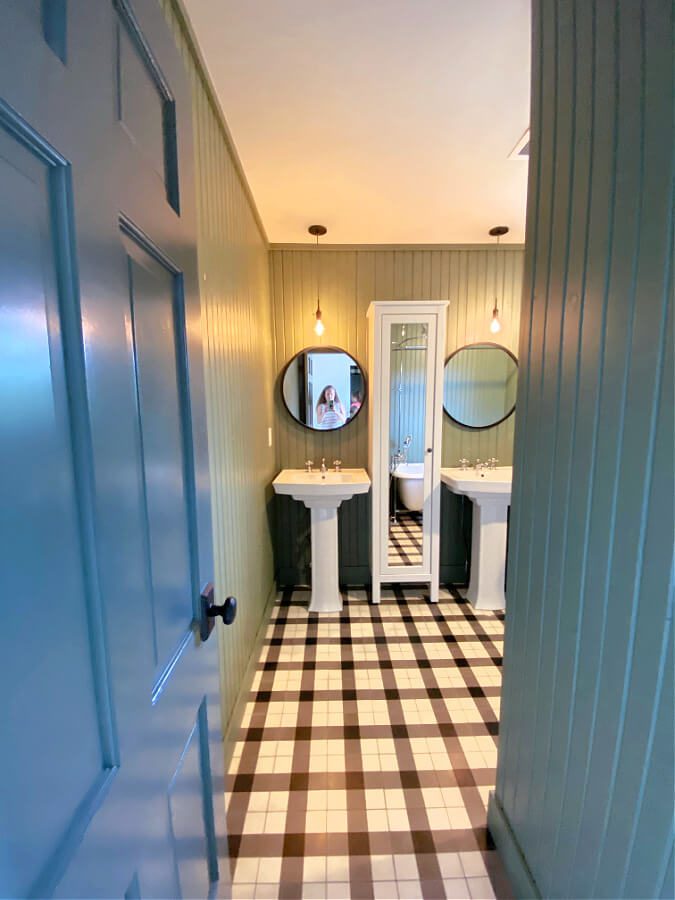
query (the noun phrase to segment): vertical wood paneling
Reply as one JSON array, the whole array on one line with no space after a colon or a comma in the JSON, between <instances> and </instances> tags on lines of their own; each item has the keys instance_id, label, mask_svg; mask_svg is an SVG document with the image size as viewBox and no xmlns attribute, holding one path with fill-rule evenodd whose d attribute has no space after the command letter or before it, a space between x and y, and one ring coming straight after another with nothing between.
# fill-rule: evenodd
<instances>
[{"instance_id":1,"label":"vertical wood paneling","mask_svg":"<svg viewBox=\"0 0 675 900\"><path fill-rule=\"evenodd\" d=\"M370 385L371 374L368 368L366 311L371 301L391 299L449 300L446 355L464 344L493 339L517 353L524 251L522 247L488 245L461 247L330 247L272 246L270 254L271 291L275 322L275 361L277 373L301 347L319 343L341 346L365 367ZM360 415L354 423L335 433L312 433L293 421L284 408L278 384L275 393L275 418L278 437L279 467L300 468L308 457L317 462L342 458L344 466L367 466L367 415ZM443 416L442 465L455 465L462 456L472 459L496 456L504 466L512 463L513 417L489 430L477 432L461 428ZM369 508L367 502L350 501L341 508L341 578L362 582L368 578L367 555L360 552L369 539ZM284 577L301 583L309 580L309 568L286 556L293 545L299 554L299 543L282 535L290 525L279 503L277 565ZM453 546L447 545L448 556L443 562L444 578L464 579L465 544L457 525L460 509L455 507L449 527L457 537ZM318 340L313 329L318 277L326 332ZM489 332L495 295L498 301L503 329L496 337ZM358 564L350 548L358 549ZM345 543L346 534L358 537Z\"/></svg>"},{"instance_id":2,"label":"vertical wood paneling","mask_svg":"<svg viewBox=\"0 0 675 900\"><path fill-rule=\"evenodd\" d=\"M542 897L626 897L672 895L673 699L672 663L674 439L673 281L672 5L661 0L634 4L611 0L560 4L554 0L536 0L533 7L533 104L525 288L522 311L514 489L510 537L505 662L497 798Z\"/></svg>"},{"instance_id":3,"label":"vertical wood paneling","mask_svg":"<svg viewBox=\"0 0 675 900\"><path fill-rule=\"evenodd\" d=\"M200 272L212 498L216 592L220 598L233 593L239 600L239 613L234 625L226 629L219 627L224 722L229 719L273 582L273 563L268 515L269 485L275 473L274 451L267 446L267 427L273 426L274 352L269 286L268 246L231 147L229 136L211 93L186 24L175 0L160 0L188 71L192 89L198 223L198 253Z\"/></svg>"}]
</instances>

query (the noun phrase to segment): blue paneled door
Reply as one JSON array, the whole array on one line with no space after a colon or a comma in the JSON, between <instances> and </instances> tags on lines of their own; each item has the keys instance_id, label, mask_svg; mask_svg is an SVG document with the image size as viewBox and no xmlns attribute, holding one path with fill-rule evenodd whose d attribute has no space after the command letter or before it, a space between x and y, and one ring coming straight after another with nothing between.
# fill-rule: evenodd
<instances>
[{"instance_id":1,"label":"blue paneled door","mask_svg":"<svg viewBox=\"0 0 675 900\"><path fill-rule=\"evenodd\" d=\"M227 871L216 635L206 639L200 595L213 576L199 303L197 288L190 94L182 64L156 0L2 0L0 9L0 640L0 897L201 897L226 892Z\"/></svg>"}]
</instances>

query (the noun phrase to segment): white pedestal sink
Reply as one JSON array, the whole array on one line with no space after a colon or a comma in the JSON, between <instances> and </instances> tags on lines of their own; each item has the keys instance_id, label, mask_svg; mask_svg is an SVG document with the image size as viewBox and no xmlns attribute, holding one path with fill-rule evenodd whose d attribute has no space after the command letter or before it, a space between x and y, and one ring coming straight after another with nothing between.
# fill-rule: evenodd
<instances>
[{"instance_id":1,"label":"white pedestal sink","mask_svg":"<svg viewBox=\"0 0 675 900\"><path fill-rule=\"evenodd\" d=\"M471 573L467 599L476 609L505 609L505 596L504 589L507 531L507 513L511 498L512 467L499 467L494 469L481 469L441 468L441 480L452 492L468 496L473 502Z\"/></svg>"},{"instance_id":2,"label":"white pedestal sink","mask_svg":"<svg viewBox=\"0 0 675 900\"><path fill-rule=\"evenodd\" d=\"M368 493L371 482L365 469L345 469L340 471L308 472L303 470L285 469L272 482L276 493L291 496L309 508L311 513L311 541L312 585L309 612L339 612L342 608L342 600L339 588L338 567L338 508L343 501L351 499L355 494Z\"/></svg>"}]
</instances>

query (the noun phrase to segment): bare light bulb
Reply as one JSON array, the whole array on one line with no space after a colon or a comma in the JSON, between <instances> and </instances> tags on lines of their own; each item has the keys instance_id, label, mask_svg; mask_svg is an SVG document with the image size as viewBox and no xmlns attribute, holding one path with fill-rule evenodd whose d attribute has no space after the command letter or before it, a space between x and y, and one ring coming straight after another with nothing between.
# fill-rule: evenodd
<instances>
[{"instance_id":1,"label":"bare light bulb","mask_svg":"<svg viewBox=\"0 0 675 900\"><path fill-rule=\"evenodd\" d=\"M314 328L314 330L317 336L323 335L325 328L321 318L321 313L317 311L316 318L316 322Z\"/></svg>"},{"instance_id":2,"label":"bare light bulb","mask_svg":"<svg viewBox=\"0 0 675 900\"><path fill-rule=\"evenodd\" d=\"M496 334L501 331L501 324L498 315L498 309L496 306L493 310L493 316L492 320L490 324L490 329L491 333Z\"/></svg>"}]
</instances>

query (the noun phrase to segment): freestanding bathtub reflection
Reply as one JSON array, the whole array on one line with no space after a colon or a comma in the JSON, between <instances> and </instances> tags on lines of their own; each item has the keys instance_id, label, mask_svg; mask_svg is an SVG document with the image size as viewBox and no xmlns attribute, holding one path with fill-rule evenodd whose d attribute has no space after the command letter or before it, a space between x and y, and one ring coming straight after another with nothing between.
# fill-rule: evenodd
<instances>
[{"instance_id":1,"label":"freestanding bathtub reflection","mask_svg":"<svg viewBox=\"0 0 675 900\"><path fill-rule=\"evenodd\" d=\"M393 477L398 479L398 485L400 498L407 509L413 511L422 511L424 506L424 463L405 463L397 466L393 473Z\"/></svg>"}]
</instances>

